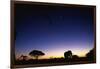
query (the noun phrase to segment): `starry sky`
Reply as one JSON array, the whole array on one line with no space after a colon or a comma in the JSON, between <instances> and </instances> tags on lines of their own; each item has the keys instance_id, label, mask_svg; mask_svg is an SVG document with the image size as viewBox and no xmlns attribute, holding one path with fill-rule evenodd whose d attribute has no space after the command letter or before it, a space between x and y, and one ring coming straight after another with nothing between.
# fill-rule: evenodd
<instances>
[{"instance_id":1,"label":"starry sky","mask_svg":"<svg viewBox=\"0 0 100 69\"><path fill-rule=\"evenodd\" d=\"M15 23L16 38L15 43L15 52L16 56L24 55L28 55L32 50L39 50L45 53L45 56L41 57L42 58L48 58L52 56L55 57L59 57L63 56L65 51L71 50L73 54L80 56L86 56L84 55L92 49L93 49L94 45L94 39L93 14L93 8L89 7L75 7L63 6L39 5L17 4L16 3L14 8L15 10L14 16L15 20L14 19Z\"/></svg>"}]
</instances>

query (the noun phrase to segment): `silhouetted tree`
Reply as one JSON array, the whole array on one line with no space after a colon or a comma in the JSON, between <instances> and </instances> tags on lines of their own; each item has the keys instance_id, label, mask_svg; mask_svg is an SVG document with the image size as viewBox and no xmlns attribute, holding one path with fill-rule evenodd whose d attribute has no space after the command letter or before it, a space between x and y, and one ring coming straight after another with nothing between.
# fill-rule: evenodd
<instances>
[{"instance_id":1,"label":"silhouetted tree","mask_svg":"<svg viewBox=\"0 0 100 69\"><path fill-rule=\"evenodd\" d=\"M70 61L72 58L72 52L70 50L64 53L65 60Z\"/></svg>"},{"instance_id":2,"label":"silhouetted tree","mask_svg":"<svg viewBox=\"0 0 100 69\"><path fill-rule=\"evenodd\" d=\"M42 51L34 50L30 52L29 55L36 58L37 60L38 58L39 57L45 55Z\"/></svg>"},{"instance_id":3,"label":"silhouetted tree","mask_svg":"<svg viewBox=\"0 0 100 69\"><path fill-rule=\"evenodd\" d=\"M26 61L28 58L28 56L22 55L17 59L20 60Z\"/></svg>"},{"instance_id":4,"label":"silhouetted tree","mask_svg":"<svg viewBox=\"0 0 100 69\"><path fill-rule=\"evenodd\" d=\"M95 54L94 53L94 49L90 50L86 55L86 56L88 59L88 60L92 61L90 60L94 60Z\"/></svg>"},{"instance_id":5,"label":"silhouetted tree","mask_svg":"<svg viewBox=\"0 0 100 69\"><path fill-rule=\"evenodd\" d=\"M76 61L79 60L79 56L75 55L72 55L72 61Z\"/></svg>"},{"instance_id":6,"label":"silhouetted tree","mask_svg":"<svg viewBox=\"0 0 100 69\"><path fill-rule=\"evenodd\" d=\"M76 55L74 55L73 54L72 58L76 59L80 57Z\"/></svg>"}]
</instances>

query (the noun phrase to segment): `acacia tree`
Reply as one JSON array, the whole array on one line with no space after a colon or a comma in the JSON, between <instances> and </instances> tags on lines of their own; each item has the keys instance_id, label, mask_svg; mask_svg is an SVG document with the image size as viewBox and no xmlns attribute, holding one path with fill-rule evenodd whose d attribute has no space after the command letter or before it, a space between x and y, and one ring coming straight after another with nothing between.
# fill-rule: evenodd
<instances>
[{"instance_id":1,"label":"acacia tree","mask_svg":"<svg viewBox=\"0 0 100 69\"><path fill-rule=\"evenodd\" d=\"M32 58L33 57L38 60L39 57L45 55L42 51L36 50L31 51L29 54Z\"/></svg>"}]
</instances>

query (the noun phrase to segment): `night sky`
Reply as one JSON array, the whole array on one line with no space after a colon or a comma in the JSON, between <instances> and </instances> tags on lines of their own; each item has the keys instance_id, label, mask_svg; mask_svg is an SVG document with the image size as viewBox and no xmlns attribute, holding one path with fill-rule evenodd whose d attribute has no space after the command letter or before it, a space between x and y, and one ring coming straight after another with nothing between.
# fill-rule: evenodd
<instances>
[{"instance_id":1,"label":"night sky","mask_svg":"<svg viewBox=\"0 0 100 69\"><path fill-rule=\"evenodd\" d=\"M64 52L70 50L71 50L73 54L75 54L79 56L83 56L92 49L93 49L94 45L94 37L93 30L94 32L93 25L93 8L89 7L78 7L56 6L38 5L15 4L15 16L14 14L15 22L16 37L15 46L15 50L16 56L24 55L28 55L32 50L39 50L45 53L45 56L41 57L44 58L55 57L59 57L63 56Z\"/></svg>"}]
</instances>

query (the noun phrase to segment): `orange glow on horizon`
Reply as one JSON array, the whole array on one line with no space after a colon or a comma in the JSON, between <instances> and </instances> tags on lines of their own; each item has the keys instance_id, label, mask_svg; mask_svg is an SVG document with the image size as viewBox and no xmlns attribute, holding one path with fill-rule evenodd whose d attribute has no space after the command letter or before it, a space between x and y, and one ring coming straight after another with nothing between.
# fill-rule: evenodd
<instances>
[{"instance_id":1,"label":"orange glow on horizon","mask_svg":"<svg viewBox=\"0 0 100 69\"><path fill-rule=\"evenodd\" d=\"M40 56L39 59L44 59L57 58L64 58L64 54L65 50L60 50L60 48L58 52L58 50L56 51L57 50L53 50L49 52L48 50L47 54L46 52L44 56ZM76 55L80 57L85 57L86 55L90 50L86 49L81 50L83 49L73 49L71 50L73 55ZM24 54L29 57L30 58L32 58L28 55L26 55L26 54L25 52ZM19 55L16 56L17 58L21 56ZM34 57L33 58L34 60Z\"/></svg>"}]
</instances>

